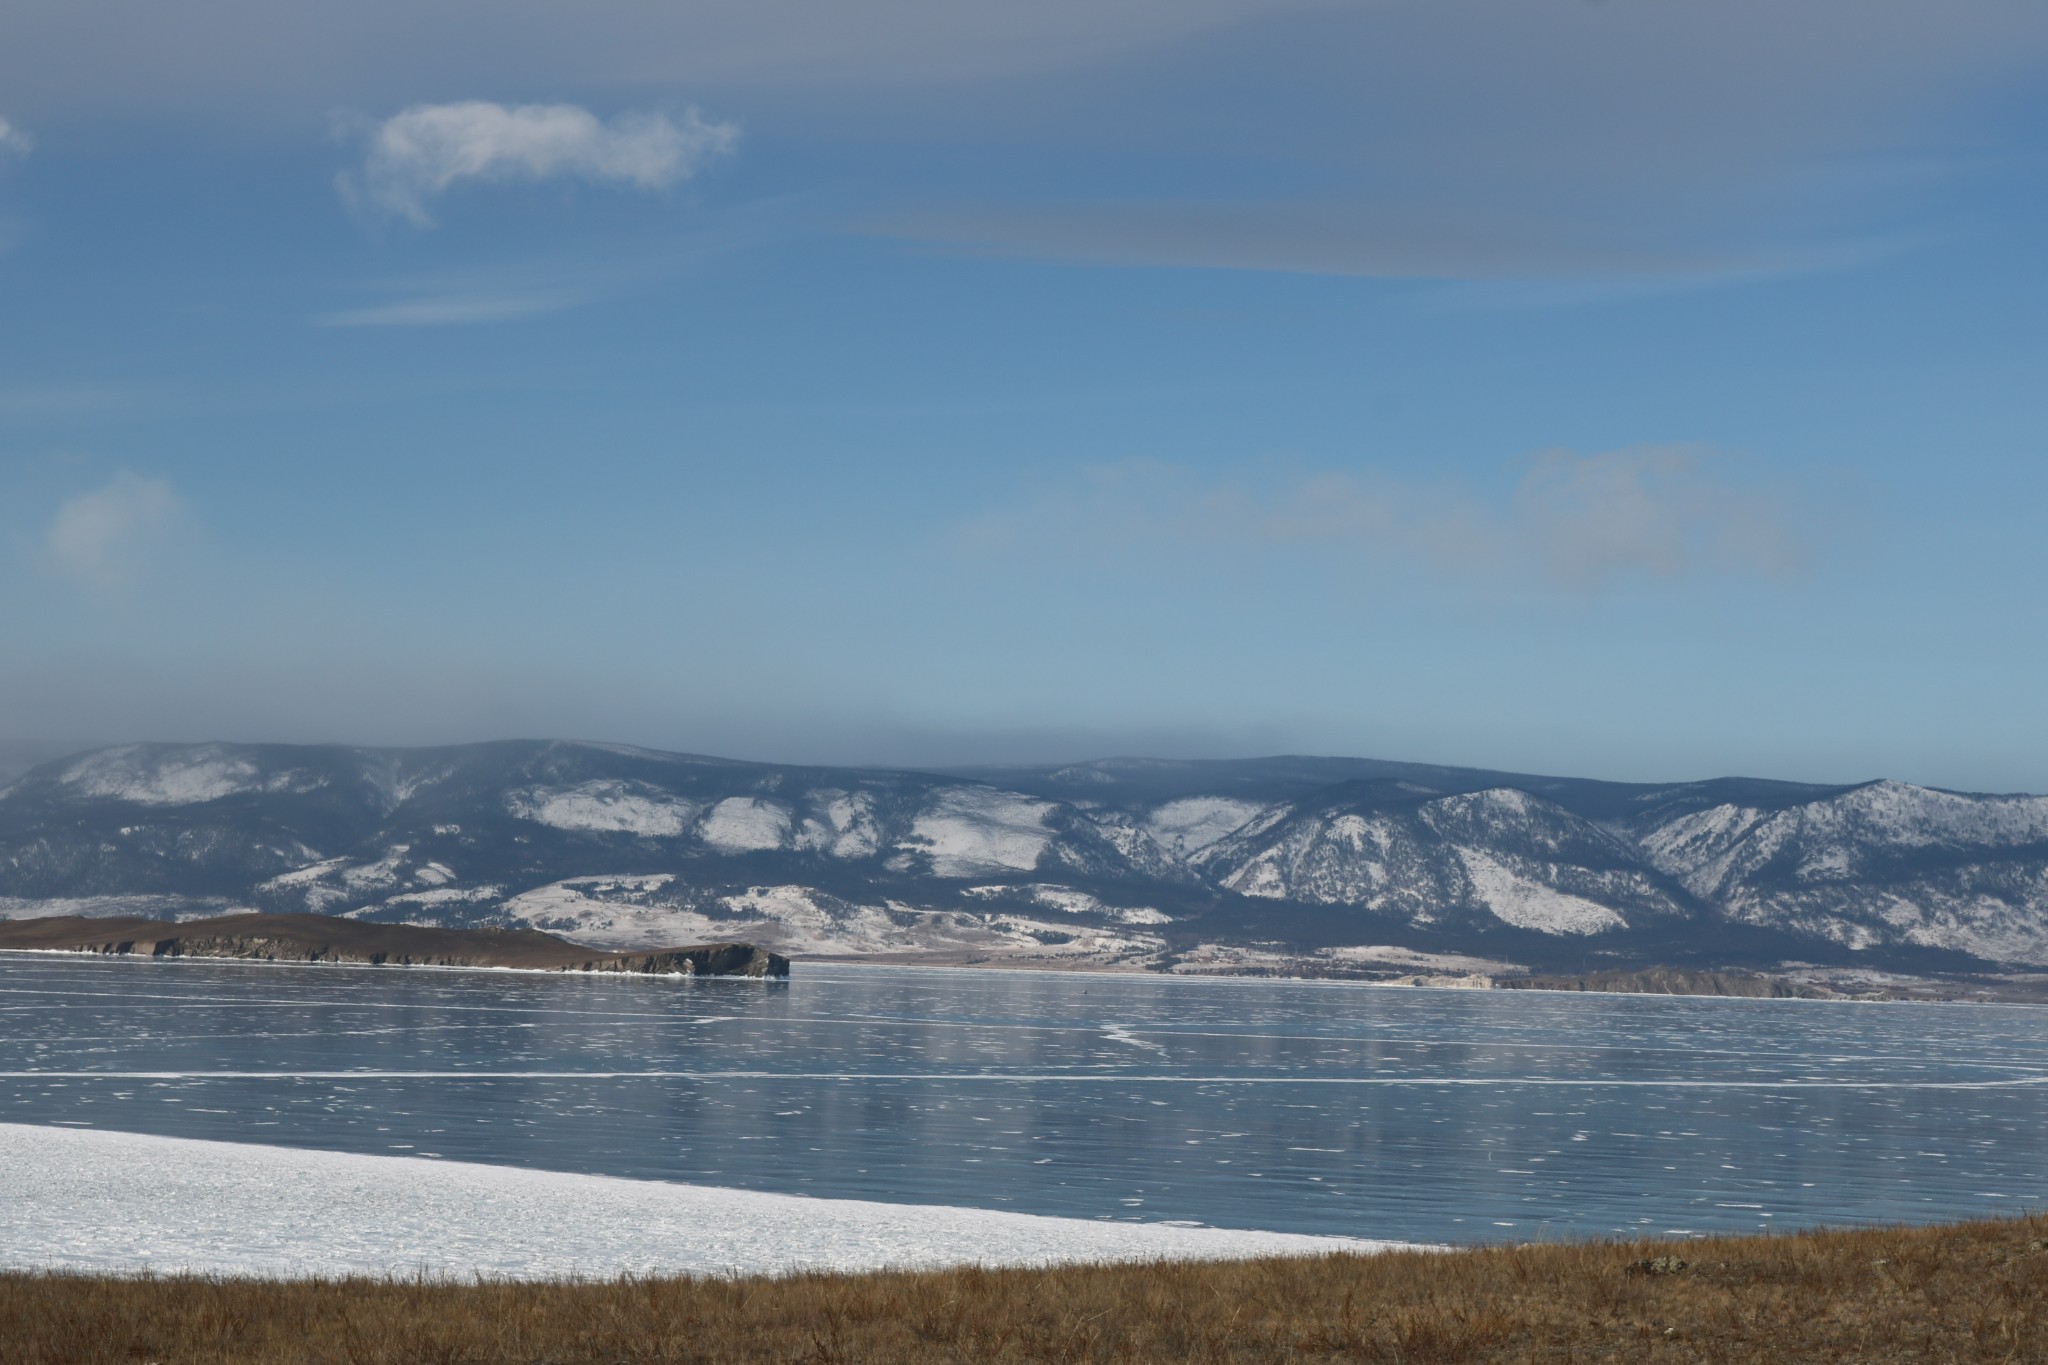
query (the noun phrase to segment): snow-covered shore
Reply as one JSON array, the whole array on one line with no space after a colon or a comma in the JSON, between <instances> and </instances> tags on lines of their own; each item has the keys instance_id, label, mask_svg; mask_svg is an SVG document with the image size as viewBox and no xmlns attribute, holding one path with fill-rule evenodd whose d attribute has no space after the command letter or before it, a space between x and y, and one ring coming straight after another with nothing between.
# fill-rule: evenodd
<instances>
[{"instance_id":1,"label":"snow-covered shore","mask_svg":"<svg viewBox=\"0 0 2048 1365\"><path fill-rule=\"evenodd\" d=\"M1357 1239L1048 1217L982 1210L807 1197L406 1157L314 1151L72 1128L0 1124L0 1267L130 1273L144 1270L277 1277L362 1274L544 1278L630 1274L776 1274L796 1271L1220 1258L1381 1251L1400 1244Z\"/></svg>"}]
</instances>

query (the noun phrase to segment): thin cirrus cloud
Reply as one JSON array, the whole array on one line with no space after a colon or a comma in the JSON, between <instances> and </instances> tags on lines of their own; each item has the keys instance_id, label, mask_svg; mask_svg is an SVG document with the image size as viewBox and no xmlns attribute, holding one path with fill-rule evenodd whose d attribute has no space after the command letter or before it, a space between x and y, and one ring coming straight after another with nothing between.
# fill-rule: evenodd
<instances>
[{"instance_id":1,"label":"thin cirrus cloud","mask_svg":"<svg viewBox=\"0 0 2048 1365\"><path fill-rule=\"evenodd\" d=\"M430 204L461 182L510 183L566 179L646 190L667 189L694 176L705 164L735 151L740 135L736 123L706 120L694 107L675 117L663 112L624 113L606 122L581 106L566 104L508 106L484 100L413 106L370 128L362 166L339 177L337 186L351 204L395 215L422 227L434 225Z\"/></svg>"},{"instance_id":2,"label":"thin cirrus cloud","mask_svg":"<svg viewBox=\"0 0 2048 1365\"><path fill-rule=\"evenodd\" d=\"M1724 457L1690 446L1646 445L1587 455L1553 449L1531 459L1505 500L1455 486L1366 477L1343 471L1308 472L1258 484L1202 478L1181 466L1144 460L1092 469L1080 484L1019 509L967 523L954 534L957 547L976 555L1035 552L1051 547L1080 554L1137 547L1240 556L1295 551L1331 553L1472 586L1541 584L1567 594L1595 594L1637 583L1715 576L1791 582L1813 570L1826 538L1793 490L1734 479Z\"/></svg>"},{"instance_id":3,"label":"thin cirrus cloud","mask_svg":"<svg viewBox=\"0 0 2048 1365\"><path fill-rule=\"evenodd\" d=\"M1731 254L1606 240L1582 223L1542 222L1502 214L1479 223L1449 212L1439 216L1346 204L1229 204L1180 201L1052 206L1026 205L907 215L873 224L871 233L951 247L967 254L1016 256L1106 264L1416 279L1645 278L1730 275L1753 267Z\"/></svg>"},{"instance_id":4,"label":"thin cirrus cloud","mask_svg":"<svg viewBox=\"0 0 2048 1365\"><path fill-rule=\"evenodd\" d=\"M33 147L33 139L24 131L4 117L0 117L0 164L14 157L25 156ZM4 219L0 219L0 252L4 252L16 245L17 229Z\"/></svg>"},{"instance_id":5,"label":"thin cirrus cloud","mask_svg":"<svg viewBox=\"0 0 2048 1365\"><path fill-rule=\"evenodd\" d=\"M483 325L519 321L569 309L587 301L587 295L565 291L544 293L476 294L421 297L331 311L313 319L317 325L331 327L418 327Z\"/></svg>"},{"instance_id":6,"label":"thin cirrus cloud","mask_svg":"<svg viewBox=\"0 0 2048 1365\"><path fill-rule=\"evenodd\" d=\"M118 590L132 585L191 531L191 517L187 505L167 481L122 471L98 488L63 501L43 532L44 563L56 575L91 590Z\"/></svg>"},{"instance_id":7,"label":"thin cirrus cloud","mask_svg":"<svg viewBox=\"0 0 2048 1365\"><path fill-rule=\"evenodd\" d=\"M1392 279L1562 286L1573 291L1565 301L1587 297L1589 291L1652 292L1835 270L1868 262L1893 249L1889 242L1840 240L1758 249L1711 248L1644 236L1636 241L1595 223L1504 212L1485 217L1448 209L1437 213L1336 203L1236 204L1177 201L1044 207L1027 205L899 216L866 225L869 234L914 241L969 256L1002 256L1120 266L1234 270ZM1492 307L1511 296L1471 293L1462 303ZM1539 295L1526 294L1522 302L1543 302Z\"/></svg>"}]
</instances>

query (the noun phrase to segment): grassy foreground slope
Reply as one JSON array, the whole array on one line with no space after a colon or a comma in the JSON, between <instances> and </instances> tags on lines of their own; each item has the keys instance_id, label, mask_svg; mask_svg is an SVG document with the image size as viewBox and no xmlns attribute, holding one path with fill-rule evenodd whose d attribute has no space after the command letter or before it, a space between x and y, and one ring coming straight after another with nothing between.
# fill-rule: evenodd
<instances>
[{"instance_id":1,"label":"grassy foreground slope","mask_svg":"<svg viewBox=\"0 0 2048 1365\"><path fill-rule=\"evenodd\" d=\"M649 1280L580 1284L435 1284L370 1280L270 1282L0 1274L0 1356L13 1365L329 1363L363 1365L758 1361L919 1365L923 1362L1694 1361L2048 1361L2048 1216L2012 1221L1639 1245L1579 1244L1230 1263L801 1277L773 1280ZM1652 1258L1683 1256L1684 1269L1645 1273Z\"/></svg>"}]
</instances>

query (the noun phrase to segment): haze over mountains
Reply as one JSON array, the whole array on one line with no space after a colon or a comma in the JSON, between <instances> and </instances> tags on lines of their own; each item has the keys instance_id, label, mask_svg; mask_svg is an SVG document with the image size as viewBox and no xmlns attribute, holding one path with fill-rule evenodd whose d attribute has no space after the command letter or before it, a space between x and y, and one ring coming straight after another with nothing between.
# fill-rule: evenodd
<instances>
[{"instance_id":1,"label":"haze over mountains","mask_svg":"<svg viewBox=\"0 0 2048 1365\"><path fill-rule=\"evenodd\" d=\"M2037 965L2048 963L2048 797L1963 795L1886 781L1846 787L1732 779L1660 787L1343 758L1178 761L1135 759L941 773L752 763L593 743L511 741L422 749L218 744L121 746L42 764L0 791L0 917L96 913L194 916L248 908L443 925L527 925L607 949L744 937L786 953L1131 964L1186 970L1291 962L1357 968L1483 960L1544 966L1691 961L1744 964Z\"/></svg>"}]
</instances>

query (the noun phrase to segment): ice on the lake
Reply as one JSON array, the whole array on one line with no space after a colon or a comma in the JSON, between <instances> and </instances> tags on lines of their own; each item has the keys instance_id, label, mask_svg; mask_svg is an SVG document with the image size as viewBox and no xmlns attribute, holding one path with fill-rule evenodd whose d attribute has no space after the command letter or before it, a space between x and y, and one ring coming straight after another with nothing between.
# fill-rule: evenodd
<instances>
[{"instance_id":1,"label":"ice on the lake","mask_svg":"<svg viewBox=\"0 0 2048 1365\"><path fill-rule=\"evenodd\" d=\"M1347 1238L1051 1217L963 1208L819 1198L428 1159L318 1151L82 1129L0 1124L0 1169L7 1172L0 1235L0 1265L12 1268L278 1276L380 1274L538 1278L632 1274L774 1274L798 1271L1198 1259L1383 1251L1402 1244Z\"/></svg>"}]
</instances>

